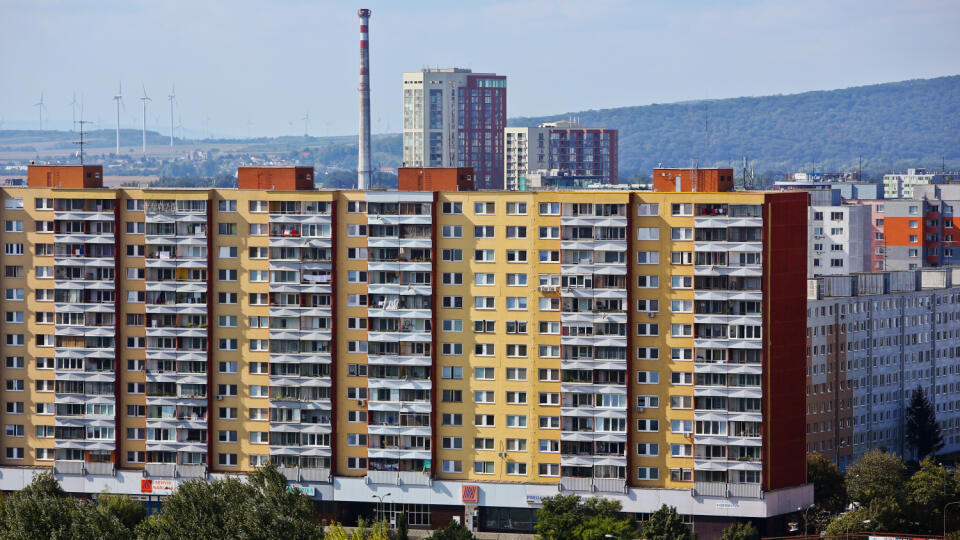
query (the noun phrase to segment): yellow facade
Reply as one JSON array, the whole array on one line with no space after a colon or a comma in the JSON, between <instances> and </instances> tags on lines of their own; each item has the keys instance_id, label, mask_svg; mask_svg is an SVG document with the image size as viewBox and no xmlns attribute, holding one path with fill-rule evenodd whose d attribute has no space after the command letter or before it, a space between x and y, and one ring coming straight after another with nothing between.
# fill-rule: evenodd
<instances>
[{"instance_id":1,"label":"yellow facade","mask_svg":"<svg viewBox=\"0 0 960 540\"><path fill-rule=\"evenodd\" d=\"M112 416L37 414L37 405L97 401L87 394L55 393L46 381L75 380L66 370L38 368L37 358L69 357L69 351L46 346L72 335L69 326L38 322L37 313L60 310L36 295L59 280L38 276L38 267L84 266L87 252L63 253L37 245L67 242L69 234L38 231L37 221L57 221L57 231L73 222L114 223L117 296L102 313L117 315L115 372L82 375L92 380L116 381L117 467L136 469L155 464L208 466L212 471L245 471L272 458L290 467L331 470L340 476L365 476L374 460L385 472L426 472L438 479L552 484L594 469L597 478L643 487L690 488L693 482L694 364L694 204L762 205L763 193L529 192L444 192L440 193L152 189L76 190L6 187L4 211L3 245L18 244L3 255L4 274L4 312L23 312L4 319L3 455L2 465L46 466L79 457L56 449L89 447L87 438L37 437L39 425L109 426ZM35 199L116 201L116 212L39 210ZM408 200L412 214L371 214L363 204L387 205ZM656 455L638 455L637 444L657 444ZM658 429L638 430L638 420L656 420ZM640 325L658 325L656 336L640 335ZM640 478L637 467L656 468L653 479ZM83 281L80 290L101 290L95 281ZM308 203L321 203L325 211L304 211ZM56 339L38 346L42 335L54 335ZM640 411L638 396L652 397ZM390 310L409 314L391 318Z\"/></svg>"}]
</instances>

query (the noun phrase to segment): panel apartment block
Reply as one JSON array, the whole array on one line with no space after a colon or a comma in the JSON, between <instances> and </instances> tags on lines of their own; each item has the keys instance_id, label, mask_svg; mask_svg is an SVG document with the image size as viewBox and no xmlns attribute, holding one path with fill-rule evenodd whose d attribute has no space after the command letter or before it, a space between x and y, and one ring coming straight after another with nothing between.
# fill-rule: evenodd
<instances>
[{"instance_id":1,"label":"panel apartment block","mask_svg":"<svg viewBox=\"0 0 960 540\"><path fill-rule=\"evenodd\" d=\"M960 363L960 349L956 346L960 331L960 291L956 280L960 275L952 268L827 277L811 280L808 288L807 371L807 451L823 455L844 468L867 450L881 449L913 458L915 453L905 439L905 412L913 392L920 387L933 405L945 444L942 453L948 453L960 450Z\"/></svg>"},{"instance_id":2,"label":"panel apartment block","mask_svg":"<svg viewBox=\"0 0 960 540\"><path fill-rule=\"evenodd\" d=\"M803 322L806 197L803 193L502 192L385 192L236 189L79 189L4 187L3 422L0 487L16 490L37 467L54 467L69 491L141 493L140 479L207 478L275 462L293 484L311 488L344 519L373 510L372 496L403 491L384 511L413 513L416 526L443 525L454 514L485 530L526 530L541 497L561 493L600 494L620 500L628 512L651 512L666 502L706 523L753 516L779 531L781 516L813 500L805 480L804 459Z\"/></svg>"}]
</instances>

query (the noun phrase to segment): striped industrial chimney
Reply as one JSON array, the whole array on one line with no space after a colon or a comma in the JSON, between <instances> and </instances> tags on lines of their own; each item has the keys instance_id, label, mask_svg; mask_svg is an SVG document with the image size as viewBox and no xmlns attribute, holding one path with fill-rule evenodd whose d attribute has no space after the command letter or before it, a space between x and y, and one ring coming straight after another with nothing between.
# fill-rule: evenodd
<instances>
[{"instance_id":1,"label":"striped industrial chimney","mask_svg":"<svg viewBox=\"0 0 960 540\"><path fill-rule=\"evenodd\" d=\"M360 28L361 39L360 44L360 82L359 86L360 98L360 113L358 163L358 189L365 190L370 186L371 180L370 103L369 68L369 19L372 13L371 9L359 9L358 14L361 21Z\"/></svg>"}]
</instances>

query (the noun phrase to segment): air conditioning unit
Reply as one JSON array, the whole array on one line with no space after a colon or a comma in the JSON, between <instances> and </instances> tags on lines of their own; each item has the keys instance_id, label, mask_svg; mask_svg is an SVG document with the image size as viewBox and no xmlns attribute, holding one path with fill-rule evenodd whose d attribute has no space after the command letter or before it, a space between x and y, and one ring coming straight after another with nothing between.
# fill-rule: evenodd
<instances>
[{"instance_id":1,"label":"air conditioning unit","mask_svg":"<svg viewBox=\"0 0 960 540\"><path fill-rule=\"evenodd\" d=\"M364 399L358 399L357 401L357 405L361 407L365 406L366 402L366 400Z\"/></svg>"},{"instance_id":2,"label":"air conditioning unit","mask_svg":"<svg viewBox=\"0 0 960 540\"><path fill-rule=\"evenodd\" d=\"M223 395L216 395L216 400L219 401L223 399Z\"/></svg>"},{"instance_id":3,"label":"air conditioning unit","mask_svg":"<svg viewBox=\"0 0 960 540\"><path fill-rule=\"evenodd\" d=\"M507 455L507 453L505 452L498 452L498 456L501 458L505 458Z\"/></svg>"},{"instance_id":4,"label":"air conditioning unit","mask_svg":"<svg viewBox=\"0 0 960 540\"><path fill-rule=\"evenodd\" d=\"M656 313L654 312L647 312L649 318L654 318L656 317Z\"/></svg>"},{"instance_id":5,"label":"air conditioning unit","mask_svg":"<svg viewBox=\"0 0 960 540\"><path fill-rule=\"evenodd\" d=\"M641 406L637 406L637 412L644 412L645 408L646 407Z\"/></svg>"}]
</instances>

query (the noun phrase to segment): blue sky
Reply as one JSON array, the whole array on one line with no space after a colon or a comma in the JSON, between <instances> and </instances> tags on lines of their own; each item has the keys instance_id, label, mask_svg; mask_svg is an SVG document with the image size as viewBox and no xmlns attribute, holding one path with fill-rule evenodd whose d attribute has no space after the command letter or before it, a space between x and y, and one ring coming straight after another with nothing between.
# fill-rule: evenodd
<instances>
[{"instance_id":1,"label":"blue sky","mask_svg":"<svg viewBox=\"0 0 960 540\"><path fill-rule=\"evenodd\" d=\"M165 129L169 122L167 95L173 82L180 102L177 115L187 131L239 136L303 134L303 116L309 112L311 135L354 134L357 128L358 7L371 7L372 120L374 132L400 131L400 73L428 66L458 66L508 75L508 115L525 116L696 99L799 92L960 73L960 0L655 1L581 0L446 1L391 0L356 3L309 0L0 0L0 114L4 128L37 128L37 109L31 106L43 91L48 110L46 128L69 128L73 91L83 98L86 118L111 128L115 114L111 98L122 79L127 104L120 121L123 127L139 126L141 83L153 99L148 108L148 126Z\"/></svg>"}]
</instances>

